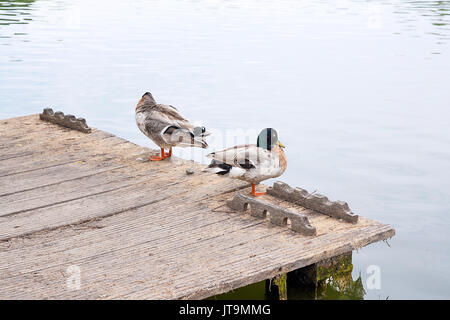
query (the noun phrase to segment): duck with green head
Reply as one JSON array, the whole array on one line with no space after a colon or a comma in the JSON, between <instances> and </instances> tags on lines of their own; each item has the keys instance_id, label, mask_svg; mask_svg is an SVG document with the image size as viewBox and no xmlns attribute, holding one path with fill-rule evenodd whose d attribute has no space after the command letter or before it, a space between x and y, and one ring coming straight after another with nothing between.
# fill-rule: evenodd
<instances>
[{"instance_id":1,"label":"duck with green head","mask_svg":"<svg viewBox=\"0 0 450 320\"><path fill-rule=\"evenodd\" d=\"M258 196L265 194L265 192L256 193L256 185L264 180L281 176L284 172L287 166L287 161L283 150L285 147L278 139L278 135L276 130L272 128L264 128L258 136L256 145L252 144L241 145L208 154L207 157L212 158L212 163L204 170L220 175L249 182L252 186L251 195Z\"/></svg>"}]
</instances>

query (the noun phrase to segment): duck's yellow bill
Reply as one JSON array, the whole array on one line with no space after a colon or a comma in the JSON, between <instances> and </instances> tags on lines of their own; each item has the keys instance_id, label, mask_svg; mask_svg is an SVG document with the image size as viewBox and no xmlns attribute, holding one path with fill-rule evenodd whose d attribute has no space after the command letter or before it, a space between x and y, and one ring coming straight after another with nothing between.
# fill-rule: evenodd
<instances>
[{"instance_id":1,"label":"duck's yellow bill","mask_svg":"<svg viewBox=\"0 0 450 320\"><path fill-rule=\"evenodd\" d=\"M285 148L285 144L284 146L279 140L277 143L281 148Z\"/></svg>"}]
</instances>

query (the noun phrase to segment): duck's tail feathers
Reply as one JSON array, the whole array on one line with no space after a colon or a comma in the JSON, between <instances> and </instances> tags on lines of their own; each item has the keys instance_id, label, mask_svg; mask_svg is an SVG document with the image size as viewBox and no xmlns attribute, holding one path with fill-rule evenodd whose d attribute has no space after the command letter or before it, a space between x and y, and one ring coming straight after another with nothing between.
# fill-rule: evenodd
<instances>
[{"instance_id":1,"label":"duck's tail feathers","mask_svg":"<svg viewBox=\"0 0 450 320\"><path fill-rule=\"evenodd\" d=\"M211 164L203 170L205 172L209 172L214 173L220 175L227 175L230 177L235 178L240 177L245 174L246 171L244 169L227 164L216 160L212 160Z\"/></svg>"},{"instance_id":2,"label":"duck's tail feathers","mask_svg":"<svg viewBox=\"0 0 450 320\"><path fill-rule=\"evenodd\" d=\"M205 127L195 127L192 131L194 135L194 136L199 137L205 137L210 135L211 133L207 131Z\"/></svg>"},{"instance_id":3,"label":"duck's tail feathers","mask_svg":"<svg viewBox=\"0 0 450 320\"><path fill-rule=\"evenodd\" d=\"M211 135L211 132L207 131L204 132L204 134L203 132L201 136L204 137Z\"/></svg>"},{"instance_id":4,"label":"duck's tail feathers","mask_svg":"<svg viewBox=\"0 0 450 320\"><path fill-rule=\"evenodd\" d=\"M164 134L163 135L165 140L170 144L175 145L178 147L192 147L207 148L208 146L207 142L204 140L203 136L197 136L189 130L173 126L170 126L164 130Z\"/></svg>"},{"instance_id":5,"label":"duck's tail feathers","mask_svg":"<svg viewBox=\"0 0 450 320\"><path fill-rule=\"evenodd\" d=\"M212 160L212 161L209 166L208 166L202 171L207 172L209 172L214 173L220 175L225 175L229 173L232 168L232 166L216 160Z\"/></svg>"}]
</instances>

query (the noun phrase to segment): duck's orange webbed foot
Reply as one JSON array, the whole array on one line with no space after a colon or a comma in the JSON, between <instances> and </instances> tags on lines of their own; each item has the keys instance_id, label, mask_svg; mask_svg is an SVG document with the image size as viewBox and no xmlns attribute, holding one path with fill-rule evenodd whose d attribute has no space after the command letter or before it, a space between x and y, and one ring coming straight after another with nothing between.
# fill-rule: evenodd
<instances>
[{"instance_id":1,"label":"duck's orange webbed foot","mask_svg":"<svg viewBox=\"0 0 450 320\"><path fill-rule=\"evenodd\" d=\"M161 152L159 156L151 156L150 159L152 161L160 161L165 159L166 158L165 153L163 148L161 148Z\"/></svg>"},{"instance_id":2,"label":"duck's orange webbed foot","mask_svg":"<svg viewBox=\"0 0 450 320\"><path fill-rule=\"evenodd\" d=\"M256 187L255 184L252 184L252 189L251 194L255 197L261 196L266 194L266 192L259 192L259 193L255 191Z\"/></svg>"},{"instance_id":3,"label":"duck's orange webbed foot","mask_svg":"<svg viewBox=\"0 0 450 320\"><path fill-rule=\"evenodd\" d=\"M166 158L173 156L172 155L172 146L169 150L169 152L164 154Z\"/></svg>"},{"instance_id":4,"label":"duck's orange webbed foot","mask_svg":"<svg viewBox=\"0 0 450 320\"><path fill-rule=\"evenodd\" d=\"M251 193L254 197L258 197L266 194L266 192L262 192L258 193L255 192L254 194L253 192Z\"/></svg>"}]
</instances>

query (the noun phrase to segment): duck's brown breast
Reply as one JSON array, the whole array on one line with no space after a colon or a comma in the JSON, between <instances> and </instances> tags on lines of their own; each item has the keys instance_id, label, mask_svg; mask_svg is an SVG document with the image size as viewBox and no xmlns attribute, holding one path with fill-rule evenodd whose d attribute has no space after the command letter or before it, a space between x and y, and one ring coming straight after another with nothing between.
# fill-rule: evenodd
<instances>
[{"instance_id":1,"label":"duck's brown breast","mask_svg":"<svg viewBox=\"0 0 450 320\"><path fill-rule=\"evenodd\" d=\"M283 173L286 169L287 165L287 159L283 150L283 148L278 147L279 151L280 166L282 167L282 171Z\"/></svg>"}]
</instances>

